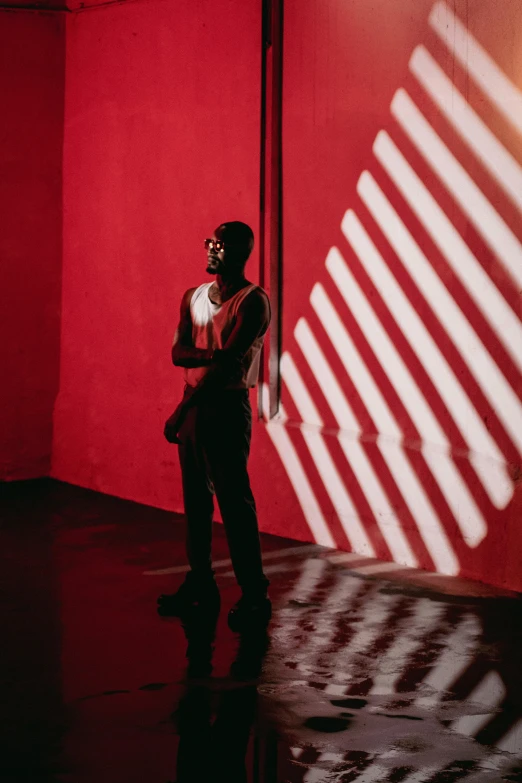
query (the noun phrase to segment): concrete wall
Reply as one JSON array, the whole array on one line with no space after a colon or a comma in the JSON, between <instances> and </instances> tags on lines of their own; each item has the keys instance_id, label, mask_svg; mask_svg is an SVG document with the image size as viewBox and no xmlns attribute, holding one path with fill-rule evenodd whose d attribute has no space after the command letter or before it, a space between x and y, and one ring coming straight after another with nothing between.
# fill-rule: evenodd
<instances>
[{"instance_id":1,"label":"concrete wall","mask_svg":"<svg viewBox=\"0 0 522 783\"><path fill-rule=\"evenodd\" d=\"M446 573L459 573L520 588L522 408L522 221L522 9L519 2L468 2L329 0L289 0L285 3L284 104L284 225L283 404L289 420L285 428L294 451L282 441L278 448L316 541ZM295 454L301 459L302 473L295 468Z\"/></svg>"},{"instance_id":2,"label":"concrete wall","mask_svg":"<svg viewBox=\"0 0 522 783\"><path fill-rule=\"evenodd\" d=\"M149 0L69 16L67 32L67 75L64 153L64 243L61 378L55 430L52 475L91 488L163 507L182 508L177 451L162 438L163 423L180 399L183 375L170 364L170 348L178 317L181 293L207 279L203 241L223 220L242 219L257 229L260 104L260 16L257 4L237 2ZM258 261L253 257L250 270L256 277Z\"/></svg>"},{"instance_id":3,"label":"concrete wall","mask_svg":"<svg viewBox=\"0 0 522 783\"><path fill-rule=\"evenodd\" d=\"M65 23L60 15L46 14L0 9L0 225L0 286L2 301L0 309L0 364L2 371L0 390L0 480L22 479L47 475L50 468L53 405L58 389L60 320L62 195L61 191L65 49Z\"/></svg>"},{"instance_id":4,"label":"concrete wall","mask_svg":"<svg viewBox=\"0 0 522 783\"><path fill-rule=\"evenodd\" d=\"M251 470L262 530L441 572L461 574L521 590L520 545L522 423L521 226L521 10L518 1L438 4L431 1L285 0L283 136L284 248L282 415L254 426ZM55 410L52 476L72 483L176 511L183 510L177 452L162 439L163 422L181 395L182 377L170 364L170 346L183 290L206 280L202 241L222 220L243 219L258 233L260 88L260 3L142 0L68 15L63 160L63 247L60 391ZM10 308L32 336L41 304L36 255L26 252L34 265L18 291L34 285L30 308ZM8 390L12 421L24 419L18 380ZM53 247L42 234L27 232L28 250ZM257 248L248 268L254 282L260 273ZM56 368L57 353L47 362L39 352L40 367Z\"/></svg>"}]
</instances>

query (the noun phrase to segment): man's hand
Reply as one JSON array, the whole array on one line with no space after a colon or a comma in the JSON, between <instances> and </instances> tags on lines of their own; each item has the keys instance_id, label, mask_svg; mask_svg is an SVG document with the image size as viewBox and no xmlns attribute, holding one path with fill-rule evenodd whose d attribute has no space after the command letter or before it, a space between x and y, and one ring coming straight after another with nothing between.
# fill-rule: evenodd
<instances>
[{"instance_id":1,"label":"man's hand","mask_svg":"<svg viewBox=\"0 0 522 783\"><path fill-rule=\"evenodd\" d=\"M178 436L181 428L189 410L190 406L190 400L193 394L193 389L187 386L181 401L166 422L164 428L164 435L169 443L177 444L182 443Z\"/></svg>"},{"instance_id":2,"label":"man's hand","mask_svg":"<svg viewBox=\"0 0 522 783\"><path fill-rule=\"evenodd\" d=\"M164 427L164 435L168 442L174 444L179 444L181 441L178 436L181 426L186 415L186 409L184 409L183 403L180 403L175 410L167 420Z\"/></svg>"}]
</instances>

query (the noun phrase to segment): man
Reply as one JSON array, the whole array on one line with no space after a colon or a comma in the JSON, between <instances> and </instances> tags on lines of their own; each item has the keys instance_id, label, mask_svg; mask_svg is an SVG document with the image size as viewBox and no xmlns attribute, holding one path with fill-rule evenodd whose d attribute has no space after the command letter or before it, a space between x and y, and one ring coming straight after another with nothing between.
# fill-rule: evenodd
<instances>
[{"instance_id":1,"label":"man","mask_svg":"<svg viewBox=\"0 0 522 783\"><path fill-rule=\"evenodd\" d=\"M248 624L269 622L272 606L267 595L268 581L263 573L256 508L247 470L251 434L252 418L248 389L257 383L263 337L270 323L269 299L263 289L249 282L244 275L245 265L254 245L253 231L245 224L237 221L221 224L205 243L207 254L207 273L215 276L215 281L188 290L182 298L179 323L172 349L172 364L185 368L186 392L181 403L165 425L165 435L169 441L178 443L187 527L187 555L190 569L184 582L176 593L160 596L158 600L160 613L181 616L192 608L218 609L220 600L211 565L211 543L214 492L219 503L235 574L243 595L229 613L229 627L239 631Z\"/></svg>"}]
</instances>

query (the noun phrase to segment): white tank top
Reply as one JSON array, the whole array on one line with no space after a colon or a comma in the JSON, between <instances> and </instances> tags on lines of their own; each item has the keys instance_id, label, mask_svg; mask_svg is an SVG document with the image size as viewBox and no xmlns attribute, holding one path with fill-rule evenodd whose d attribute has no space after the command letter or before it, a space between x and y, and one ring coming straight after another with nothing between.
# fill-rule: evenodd
<instances>
[{"instance_id":1,"label":"white tank top","mask_svg":"<svg viewBox=\"0 0 522 783\"><path fill-rule=\"evenodd\" d=\"M190 304L190 310L192 322L192 338L194 347L206 350L213 350L223 348L235 324L239 306L250 293L259 286L251 284L242 289L220 305L213 303L208 296L212 282L201 285L194 291ZM264 335L260 335L255 341L243 359L237 375L226 385L226 389L247 389L255 386L257 382L259 373L260 354ZM197 368L185 368L185 380L188 385L195 386L208 373L209 367L199 367Z\"/></svg>"}]
</instances>

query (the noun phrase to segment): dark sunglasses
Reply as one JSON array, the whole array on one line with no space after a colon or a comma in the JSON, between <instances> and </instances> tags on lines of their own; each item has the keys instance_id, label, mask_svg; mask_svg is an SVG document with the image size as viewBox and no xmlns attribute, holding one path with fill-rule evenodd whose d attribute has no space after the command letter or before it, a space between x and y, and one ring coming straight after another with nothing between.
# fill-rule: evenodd
<instances>
[{"instance_id":1,"label":"dark sunglasses","mask_svg":"<svg viewBox=\"0 0 522 783\"><path fill-rule=\"evenodd\" d=\"M210 238L204 239L204 245L206 250L214 250L215 252L219 252L225 248L225 243L221 240L217 240Z\"/></svg>"}]
</instances>

